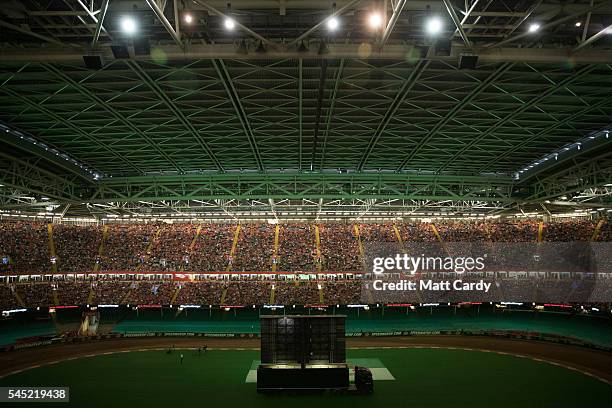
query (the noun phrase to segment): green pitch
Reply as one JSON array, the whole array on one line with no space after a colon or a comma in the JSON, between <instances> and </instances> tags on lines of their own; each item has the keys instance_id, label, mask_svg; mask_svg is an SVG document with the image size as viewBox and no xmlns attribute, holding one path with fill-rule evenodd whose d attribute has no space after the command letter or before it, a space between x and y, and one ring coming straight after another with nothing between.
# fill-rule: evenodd
<instances>
[{"instance_id":1,"label":"green pitch","mask_svg":"<svg viewBox=\"0 0 612 408\"><path fill-rule=\"evenodd\" d=\"M507 408L535 406L539 408L550 407L607 406L612 396L612 387L591 377L556 366L523 358L473 351L434 349L405 349L397 350L382 349L378 350L349 350L349 359L378 359L390 372L396 380L375 382L375 392L372 396L332 395L269 396L256 394L254 383L245 383L245 379L253 361L259 358L258 351L208 351L200 356L193 350L176 350L170 354L160 351L121 353L74 360L29 370L0 380L0 386L70 386L71 404L58 404L64 407L148 407L224 407L307 408L346 407L356 408L417 407L448 407L457 406ZM180 353L184 353L184 362L180 363ZM29 404L18 404L25 408Z\"/></svg>"}]
</instances>

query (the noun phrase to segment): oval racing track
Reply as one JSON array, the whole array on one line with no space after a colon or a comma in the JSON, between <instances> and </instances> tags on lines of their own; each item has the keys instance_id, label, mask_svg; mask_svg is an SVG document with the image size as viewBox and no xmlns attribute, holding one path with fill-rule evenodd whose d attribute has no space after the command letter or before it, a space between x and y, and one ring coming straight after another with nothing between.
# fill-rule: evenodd
<instances>
[{"instance_id":1,"label":"oval racing track","mask_svg":"<svg viewBox=\"0 0 612 408\"><path fill-rule=\"evenodd\" d=\"M439 348L476 350L511 355L545 362L583 373L606 383L612 386L612 353L566 345L542 342L471 336L419 336L417 337L371 337L347 338L347 347L351 349L406 348ZM183 338L154 337L150 338L130 338L59 344L15 351L0 353L0 378L26 370L77 358L113 353L167 348L173 346L177 348L195 348L207 345L209 350L224 350L259 349L259 339L223 338Z\"/></svg>"}]
</instances>

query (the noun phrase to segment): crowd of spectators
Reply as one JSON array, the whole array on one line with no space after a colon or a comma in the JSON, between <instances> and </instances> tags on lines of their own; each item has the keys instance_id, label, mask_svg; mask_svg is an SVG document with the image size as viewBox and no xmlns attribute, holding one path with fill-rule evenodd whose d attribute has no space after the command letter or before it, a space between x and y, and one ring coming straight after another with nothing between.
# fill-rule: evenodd
<instances>
[{"instance_id":1,"label":"crowd of spectators","mask_svg":"<svg viewBox=\"0 0 612 408\"><path fill-rule=\"evenodd\" d=\"M87 304L92 287L91 283L71 282L54 282L52 285L52 290L55 290L59 305L82 305Z\"/></svg>"},{"instance_id":2,"label":"crowd of spectators","mask_svg":"<svg viewBox=\"0 0 612 408\"><path fill-rule=\"evenodd\" d=\"M505 276L462 275L462 283L476 283L482 280L492 285L488 292L473 289L460 291L396 290L373 290L369 282L361 279L323 280L262 280L259 276L235 280L221 279L208 279L196 281L148 280L49 281L6 284L0 284L0 311L24 307L28 308L62 306L131 305L185 305L244 306L272 304L277 305L332 305L408 303L453 302L494 302L502 300L517 302L609 302L612 278L596 278L591 274L567 274L532 277L526 275ZM390 275L380 278L387 282L398 282ZM430 273L422 278L441 280ZM414 277L402 277L402 279L417 279Z\"/></svg>"},{"instance_id":3,"label":"crowd of spectators","mask_svg":"<svg viewBox=\"0 0 612 408\"><path fill-rule=\"evenodd\" d=\"M349 281L330 281L322 283L323 295L324 304L356 304L363 303L361 297L363 283L361 281L351 280Z\"/></svg>"},{"instance_id":4,"label":"crowd of spectators","mask_svg":"<svg viewBox=\"0 0 612 408\"><path fill-rule=\"evenodd\" d=\"M169 225L159 225L159 232L156 232L149 250L145 255L144 262L140 269L146 270L161 271L181 271L185 269L189 262L190 255L189 250L191 243L196 236L197 226L190 224L171 224Z\"/></svg>"},{"instance_id":5,"label":"crowd of spectators","mask_svg":"<svg viewBox=\"0 0 612 408\"><path fill-rule=\"evenodd\" d=\"M91 303L96 305L101 304L113 304L111 305L121 304L124 299L127 295L133 282L116 280L101 280L93 283L94 296Z\"/></svg>"},{"instance_id":6,"label":"crowd of spectators","mask_svg":"<svg viewBox=\"0 0 612 408\"><path fill-rule=\"evenodd\" d=\"M106 239L104 243L104 252L99 260L101 271L136 271L145 261L146 251L151 240L155 238L157 226L153 224L114 224L108 226L108 230Z\"/></svg>"},{"instance_id":7,"label":"crowd of spectators","mask_svg":"<svg viewBox=\"0 0 612 408\"><path fill-rule=\"evenodd\" d=\"M274 251L274 246L275 226L265 223L266 224L259 223L253 224L249 223L241 226L238 240L234 256L233 255L231 270L240 272L247 271L271 271L272 259Z\"/></svg>"},{"instance_id":8,"label":"crowd of spectators","mask_svg":"<svg viewBox=\"0 0 612 408\"><path fill-rule=\"evenodd\" d=\"M138 305L169 305L176 289L174 282L157 282L139 281L132 284L127 301L129 304Z\"/></svg>"},{"instance_id":9,"label":"crowd of spectators","mask_svg":"<svg viewBox=\"0 0 612 408\"><path fill-rule=\"evenodd\" d=\"M179 304L212 305L217 305L221 303L222 294L227 287L227 282L219 281L202 281L200 282L183 282L179 283L180 289L175 303Z\"/></svg>"},{"instance_id":10,"label":"crowd of spectators","mask_svg":"<svg viewBox=\"0 0 612 408\"><path fill-rule=\"evenodd\" d=\"M224 301L225 305L260 305L269 303L272 283L265 281L242 281L240 282L233 282L229 284Z\"/></svg>"},{"instance_id":11,"label":"crowd of spectators","mask_svg":"<svg viewBox=\"0 0 612 408\"><path fill-rule=\"evenodd\" d=\"M14 289L14 285L10 285L0 284L0 310L11 310L15 308L19 307L16 299L13 293Z\"/></svg>"},{"instance_id":12,"label":"crowd of spectators","mask_svg":"<svg viewBox=\"0 0 612 408\"><path fill-rule=\"evenodd\" d=\"M363 265L360 257L359 242L355 234L354 228L352 224L332 223L318 224L319 229L322 270L340 272L363 270Z\"/></svg>"},{"instance_id":13,"label":"crowd of spectators","mask_svg":"<svg viewBox=\"0 0 612 408\"><path fill-rule=\"evenodd\" d=\"M316 305L322 303L320 297L318 286L318 284L313 282L281 282L275 283L274 304L281 305Z\"/></svg>"},{"instance_id":14,"label":"crowd of spectators","mask_svg":"<svg viewBox=\"0 0 612 408\"><path fill-rule=\"evenodd\" d=\"M284 224L280 226L279 239L277 254L275 261L277 264L276 271L297 271L310 272L316 270L316 262L318 262L316 254L316 245L314 227L312 224Z\"/></svg>"},{"instance_id":15,"label":"crowd of spectators","mask_svg":"<svg viewBox=\"0 0 612 408\"><path fill-rule=\"evenodd\" d=\"M185 268L186 271L225 271L229 265L231 248L233 243L233 237L236 229L236 225L230 224L206 224L201 227L200 233L189 256L188 263Z\"/></svg>"},{"instance_id":16,"label":"crowd of spectators","mask_svg":"<svg viewBox=\"0 0 612 408\"><path fill-rule=\"evenodd\" d=\"M29 272L47 272L51 271L51 257L49 252L47 226L46 224L37 222L28 222L19 221L15 222L0 222L0 271Z\"/></svg>"},{"instance_id":17,"label":"crowd of spectators","mask_svg":"<svg viewBox=\"0 0 612 408\"><path fill-rule=\"evenodd\" d=\"M67 224L58 224L53 226L53 233L57 262L57 270L68 272L76 272L91 271L94 266L102 239L102 229L97 226L82 226Z\"/></svg>"},{"instance_id":18,"label":"crowd of spectators","mask_svg":"<svg viewBox=\"0 0 612 408\"><path fill-rule=\"evenodd\" d=\"M51 284L47 283L34 282L30 283L16 285L15 288L17 295L23 302L26 306L30 308L43 307L55 304L53 297L53 292Z\"/></svg>"},{"instance_id":19,"label":"crowd of spectators","mask_svg":"<svg viewBox=\"0 0 612 408\"><path fill-rule=\"evenodd\" d=\"M233 253L232 248L237 224L205 224L200 226L193 224L111 224L105 227L62 224L54 225L53 232L56 254L52 257L46 224L33 222L0 222L0 273L13 272L23 273L62 272L120 271L183 272L266 272L272 270L275 263L277 272L356 272L364 270L360 242L365 247L379 243L400 245L400 238L405 248L412 243L429 243L476 242L535 242L540 239L546 242L589 241L611 241L612 235L611 222L604 222L598 227L596 221L580 220L544 222L540 231L540 222L536 220L469 221L407 222L368 224L353 224L334 222L317 224L303 223L279 224L278 246L275 253L275 226L265 223L246 223L241 226ZM319 244L316 239L316 227L319 231Z\"/></svg>"}]
</instances>

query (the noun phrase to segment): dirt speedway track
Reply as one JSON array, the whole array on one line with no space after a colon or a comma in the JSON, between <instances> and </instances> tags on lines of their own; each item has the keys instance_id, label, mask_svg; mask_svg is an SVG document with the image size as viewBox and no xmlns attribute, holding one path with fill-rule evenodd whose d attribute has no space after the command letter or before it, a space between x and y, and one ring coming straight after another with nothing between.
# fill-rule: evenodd
<instances>
[{"instance_id":1,"label":"dirt speedway track","mask_svg":"<svg viewBox=\"0 0 612 408\"><path fill-rule=\"evenodd\" d=\"M348 348L410 348L414 347L437 348L451 348L470 349L510 354L545 361L578 371L612 384L612 353L605 352L572 346L541 342L470 336L421 336L417 337L373 337L347 338ZM52 345L29 349L0 353L0 378L27 369L71 359L107 353L153 349L167 348L173 345L178 348L197 348L206 344L209 349L258 349L260 339L218 338L181 338L155 337L153 338L134 338L112 339L79 343L69 343Z\"/></svg>"}]
</instances>

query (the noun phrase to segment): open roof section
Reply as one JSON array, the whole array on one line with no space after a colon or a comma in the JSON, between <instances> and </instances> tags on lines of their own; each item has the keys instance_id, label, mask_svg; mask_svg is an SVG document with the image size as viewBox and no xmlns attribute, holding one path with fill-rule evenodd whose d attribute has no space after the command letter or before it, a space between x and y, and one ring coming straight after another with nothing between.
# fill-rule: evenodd
<instances>
[{"instance_id":1,"label":"open roof section","mask_svg":"<svg viewBox=\"0 0 612 408\"><path fill-rule=\"evenodd\" d=\"M340 28L331 34L322 23L332 14L331 2L285 1L280 9L264 1L233 1L228 11L225 1L185 2L187 10L168 1L160 16L146 2L113 0L107 6L103 1L66 0L58 1L2 2L0 24L3 42L0 48L0 120L99 172L102 180L84 181L26 148L0 142L4 152L11 152L0 168L0 184L12 187L0 208L16 208L13 198L18 192L52 196L61 204L71 203L68 213L111 203L202 200L260 200L271 206L270 199L301 206L302 200L337 202L339 211L359 199L370 207L389 200L414 208L442 205L462 209L469 202L496 203L476 206L483 213L540 204L579 191L596 190L588 205L606 206L611 198L600 190L611 183L610 143L602 140L596 151L578 152L556 169L548 166L524 181L513 179L516 172L569 144L608 127L612 113L612 38L604 31L612 22L612 2L575 1L562 7L553 1L514 2L511 10L499 1L465 1L388 2L387 27L376 35L364 25L368 13L384 3L373 1L336 1ZM444 32L438 38L454 38L448 54L422 31L427 17L435 15L443 19ZM121 19L128 14L138 22L138 32L129 40L120 29ZM101 69L90 69L84 65L82 55L103 55ZM115 59L109 46L128 42L128 59ZM475 68L458 68L462 53L480 57ZM240 26L228 33L217 12L231 15ZM131 44L145 38L151 51L135 56ZM186 11L195 17L194 25L175 24ZM444 3L452 7L461 24L458 30ZM533 22L540 24L540 31L525 35Z\"/></svg>"}]
</instances>

